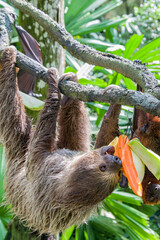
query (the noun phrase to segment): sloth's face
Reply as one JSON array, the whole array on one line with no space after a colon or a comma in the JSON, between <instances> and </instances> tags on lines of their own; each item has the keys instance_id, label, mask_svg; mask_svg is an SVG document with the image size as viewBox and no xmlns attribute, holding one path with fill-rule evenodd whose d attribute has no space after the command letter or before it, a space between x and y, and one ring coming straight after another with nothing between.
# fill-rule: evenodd
<instances>
[{"instance_id":1,"label":"sloth's face","mask_svg":"<svg viewBox=\"0 0 160 240\"><path fill-rule=\"evenodd\" d=\"M66 184L66 191L67 195L66 199L72 203L85 206L90 205L94 205L98 203L108 196L113 191L120 180L121 176L121 170L122 166L121 161L118 157L114 156L114 147L107 146L88 152L80 156L71 164L70 169L69 176L68 180Z\"/></svg>"},{"instance_id":2,"label":"sloth's face","mask_svg":"<svg viewBox=\"0 0 160 240\"><path fill-rule=\"evenodd\" d=\"M107 171L112 173L116 173L117 172L120 176L120 171L122 167L122 164L120 159L116 156L114 156L115 148L112 146L102 146L104 147L100 148L100 154L102 161L102 162L99 166L100 171L105 172Z\"/></svg>"}]
</instances>

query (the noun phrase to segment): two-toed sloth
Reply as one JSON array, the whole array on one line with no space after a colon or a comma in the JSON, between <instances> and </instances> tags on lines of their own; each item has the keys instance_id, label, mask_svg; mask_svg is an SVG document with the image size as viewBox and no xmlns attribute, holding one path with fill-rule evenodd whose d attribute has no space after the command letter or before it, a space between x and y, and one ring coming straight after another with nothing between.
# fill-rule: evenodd
<instances>
[{"instance_id":1,"label":"two-toed sloth","mask_svg":"<svg viewBox=\"0 0 160 240\"><path fill-rule=\"evenodd\" d=\"M7 158L6 187L7 200L12 204L14 212L20 219L25 220L26 224L34 230L38 230L40 234L45 233L53 234L63 230L73 224L80 224L83 220L87 219L92 211L96 208L97 204L101 201L113 191L120 179L121 162L119 158L113 155L115 148L106 146L108 126L104 124L96 144L99 148L94 150L90 150L90 142L89 125L84 104L80 101L71 99L65 96L61 102L56 70L52 68L48 70L48 78L49 92L45 104L33 133L31 135L31 125L24 108L20 95L17 83L15 63L16 59L16 49L13 47L8 47L4 51L0 60L0 134L3 139ZM75 75L71 73L61 76L60 81L67 80L77 81ZM58 133L56 138L56 125L58 121ZM115 123L113 118L112 124ZM98 146L99 141L101 146Z\"/></svg>"}]
</instances>

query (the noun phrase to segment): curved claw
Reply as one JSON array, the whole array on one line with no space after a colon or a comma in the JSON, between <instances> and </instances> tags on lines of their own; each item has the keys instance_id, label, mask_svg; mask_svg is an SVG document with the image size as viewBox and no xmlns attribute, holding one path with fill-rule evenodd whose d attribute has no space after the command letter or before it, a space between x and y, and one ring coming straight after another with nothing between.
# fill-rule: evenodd
<instances>
[{"instance_id":1,"label":"curved claw","mask_svg":"<svg viewBox=\"0 0 160 240\"><path fill-rule=\"evenodd\" d=\"M54 84L57 88L58 86L58 73L56 68L55 68L52 67L48 69L48 77L47 81L49 85L50 85Z\"/></svg>"},{"instance_id":2,"label":"curved claw","mask_svg":"<svg viewBox=\"0 0 160 240\"><path fill-rule=\"evenodd\" d=\"M59 82L62 81L69 81L78 82L78 80L77 75L71 72L69 72L64 74L60 77Z\"/></svg>"}]
</instances>

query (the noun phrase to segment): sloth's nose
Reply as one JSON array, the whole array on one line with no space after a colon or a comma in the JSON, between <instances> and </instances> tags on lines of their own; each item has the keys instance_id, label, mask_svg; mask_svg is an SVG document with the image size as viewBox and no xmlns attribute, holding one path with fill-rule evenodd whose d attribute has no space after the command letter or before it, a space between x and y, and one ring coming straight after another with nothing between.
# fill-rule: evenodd
<instances>
[{"instance_id":1,"label":"sloth's nose","mask_svg":"<svg viewBox=\"0 0 160 240\"><path fill-rule=\"evenodd\" d=\"M108 154L107 154L103 156L104 161L107 163L107 168L111 170L112 171L116 171L121 169L122 168L122 164L120 159L116 156Z\"/></svg>"}]
</instances>

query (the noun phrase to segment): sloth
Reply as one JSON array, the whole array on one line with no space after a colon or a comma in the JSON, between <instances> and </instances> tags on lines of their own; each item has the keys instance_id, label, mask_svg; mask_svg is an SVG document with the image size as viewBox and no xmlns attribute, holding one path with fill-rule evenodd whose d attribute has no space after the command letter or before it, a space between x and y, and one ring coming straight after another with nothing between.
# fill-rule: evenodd
<instances>
[{"instance_id":1,"label":"sloth","mask_svg":"<svg viewBox=\"0 0 160 240\"><path fill-rule=\"evenodd\" d=\"M158 116L154 116L150 114L143 111L144 110L135 109L135 113L134 113L136 132L135 130L134 136L139 138L142 144L146 147L150 149L159 155L160 155L160 119ZM154 204L160 204L160 178L158 181L156 178L148 169L149 168L145 167L145 175L142 182L142 186L143 190L142 197L144 203L153 205Z\"/></svg>"},{"instance_id":2,"label":"sloth","mask_svg":"<svg viewBox=\"0 0 160 240\"><path fill-rule=\"evenodd\" d=\"M86 110L83 102L76 99L71 99L66 96L61 100L56 70L52 68L47 71L47 82L49 87L48 94L44 107L40 115L34 131L31 128L31 124L25 112L24 106L22 102L17 82L15 65L16 59L16 49L13 47L7 47L3 52L0 62L0 134L4 143L7 161L6 180L5 188L7 201L11 204L15 214L30 228L37 231L41 234L45 233L54 234L74 224L78 225L87 219L96 208L98 204L114 190L120 180L121 170L121 162L119 158L114 155L114 147L110 146L105 146L106 139L101 140L101 146L97 143L98 148L90 151L90 140L89 125ZM69 80L74 81L78 81L73 73L67 73L60 78L59 81ZM100 131L107 131L104 125ZM107 132L105 132L105 136L107 137Z\"/></svg>"}]
</instances>

